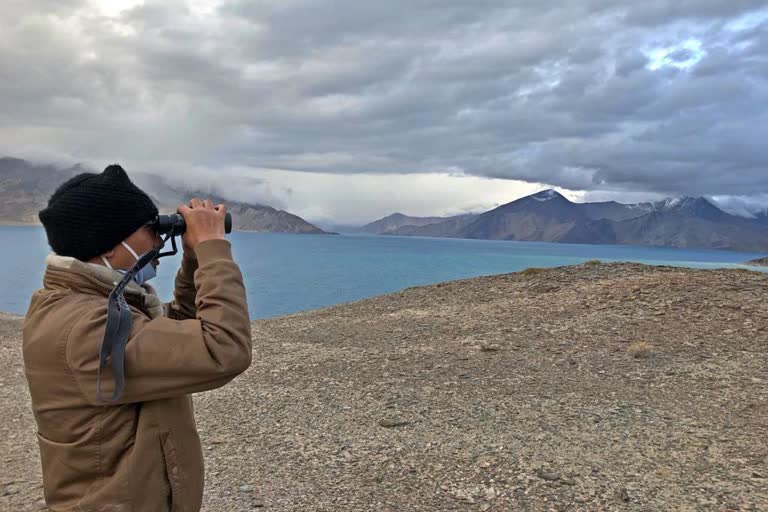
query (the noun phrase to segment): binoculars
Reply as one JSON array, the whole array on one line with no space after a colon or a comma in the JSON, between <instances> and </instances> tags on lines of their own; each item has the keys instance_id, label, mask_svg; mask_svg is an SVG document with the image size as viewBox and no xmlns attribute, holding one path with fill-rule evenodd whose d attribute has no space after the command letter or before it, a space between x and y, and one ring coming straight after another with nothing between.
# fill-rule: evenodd
<instances>
[{"instance_id":1,"label":"binoculars","mask_svg":"<svg viewBox=\"0 0 768 512\"><path fill-rule=\"evenodd\" d=\"M170 235L171 237L180 236L184 234L186 230L186 223L183 217L177 213L167 215L159 215L150 226L160 235ZM227 213L225 217L225 233L229 234L232 230L232 217L230 213Z\"/></svg>"}]
</instances>

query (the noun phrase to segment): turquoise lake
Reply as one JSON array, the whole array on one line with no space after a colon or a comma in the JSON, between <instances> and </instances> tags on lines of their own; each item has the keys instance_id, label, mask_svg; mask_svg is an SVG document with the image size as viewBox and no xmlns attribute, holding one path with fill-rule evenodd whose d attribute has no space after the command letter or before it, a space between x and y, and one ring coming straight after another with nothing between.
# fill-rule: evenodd
<instances>
[{"instance_id":1,"label":"turquoise lake","mask_svg":"<svg viewBox=\"0 0 768 512\"><path fill-rule=\"evenodd\" d=\"M704 268L739 267L745 261L766 255L723 251L666 249L626 246L582 245L522 242L357 235L306 235L251 233L238 232L230 236L235 256L244 274L252 318L266 318L365 298L414 286L470 277L518 271L532 266L543 267L577 264L590 259L609 261L625 261ZM0 227L0 240L4 249L3 264L0 268L0 311L25 314L31 292L41 286L45 257L49 251L43 229L39 227ZM181 259L177 257L163 259L153 283L164 300L170 300L174 275Z\"/></svg>"}]
</instances>

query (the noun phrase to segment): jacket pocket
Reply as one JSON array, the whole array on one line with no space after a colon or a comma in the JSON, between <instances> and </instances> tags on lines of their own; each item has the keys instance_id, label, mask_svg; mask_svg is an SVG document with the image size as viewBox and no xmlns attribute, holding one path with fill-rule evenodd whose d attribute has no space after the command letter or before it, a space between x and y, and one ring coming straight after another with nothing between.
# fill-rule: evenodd
<instances>
[{"instance_id":1,"label":"jacket pocket","mask_svg":"<svg viewBox=\"0 0 768 512\"><path fill-rule=\"evenodd\" d=\"M176 448L173 441L173 435L171 431L160 435L161 446L165 465L166 474L171 490L171 512L187 512L184 502L184 475L183 470L178 461L178 456Z\"/></svg>"}]
</instances>

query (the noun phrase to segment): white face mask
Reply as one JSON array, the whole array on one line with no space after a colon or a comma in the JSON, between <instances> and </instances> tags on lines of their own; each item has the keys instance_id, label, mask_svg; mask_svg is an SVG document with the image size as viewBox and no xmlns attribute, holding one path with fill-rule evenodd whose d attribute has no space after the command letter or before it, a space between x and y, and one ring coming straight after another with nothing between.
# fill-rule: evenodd
<instances>
[{"instance_id":1,"label":"white face mask","mask_svg":"<svg viewBox=\"0 0 768 512\"><path fill-rule=\"evenodd\" d=\"M140 285L150 280L156 276L156 270L154 265L150 262L141 268L133 279ZM124 241L120 243L132 254L132 256L136 259L137 263L141 257L143 257L145 253L140 256ZM128 271L121 269L114 269L109 262L104 256L101 256L102 260L108 268L115 270L124 274Z\"/></svg>"}]
</instances>

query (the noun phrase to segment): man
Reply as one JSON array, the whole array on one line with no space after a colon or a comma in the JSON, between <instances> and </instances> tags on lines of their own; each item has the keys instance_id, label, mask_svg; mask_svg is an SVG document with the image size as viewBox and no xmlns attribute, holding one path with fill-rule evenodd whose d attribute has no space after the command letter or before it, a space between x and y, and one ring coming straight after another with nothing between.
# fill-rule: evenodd
<instances>
[{"instance_id":1,"label":"man","mask_svg":"<svg viewBox=\"0 0 768 512\"><path fill-rule=\"evenodd\" d=\"M100 174L84 173L71 179L58 188L39 215L54 253L48 257L42 288L33 295L24 325L23 346L24 364L36 420L46 502L52 512L87 511L199 511L203 492L203 461L190 394L221 387L250 366L252 346L245 291L241 273L232 258L230 243L224 239L225 206L195 199L178 209L188 227L182 239L184 250L181 268L176 275L174 301L164 305L145 281L153 276L158 260L144 267L123 292L131 311L132 325L125 350L125 389L117 400L111 401L115 377L108 364L99 369L99 351L105 336L108 296L125 271L131 269L140 257L162 243L150 226L159 212L148 196L131 182L122 168L113 164ZM100 370L101 396L97 396L97 376Z\"/></svg>"}]
</instances>

